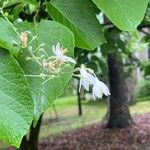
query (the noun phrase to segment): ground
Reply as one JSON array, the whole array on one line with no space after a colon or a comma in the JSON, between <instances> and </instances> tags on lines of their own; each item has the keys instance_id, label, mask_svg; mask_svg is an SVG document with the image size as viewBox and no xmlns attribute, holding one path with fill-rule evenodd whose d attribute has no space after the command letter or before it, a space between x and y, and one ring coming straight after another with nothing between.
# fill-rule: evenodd
<instances>
[{"instance_id":1,"label":"ground","mask_svg":"<svg viewBox=\"0 0 150 150\"><path fill-rule=\"evenodd\" d=\"M56 146L56 142L58 144L58 148L59 150L63 150L62 146L60 149L61 144L65 141L68 143L68 140L75 145L76 137L79 142L79 138L80 140L79 145L83 136L83 143L84 141L87 145L86 137L90 140L89 144L94 145L95 145L94 141L93 139L97 137L100 142L98 143L103 144L104 142L105 146L110 143L113 142L115 135L117 139L118 133L122 134L126 131L120 130L120 132L113 130L112 131L106 130L103 129L103 124L100 123L104 116L105 116L107 108L106 104L106 100L93 101L87 102L89 101L82 101L83 115L79 118L78 113L77 101L76 97L66 97L64 98L58 99L55 103L55 107L52 107L48 110L47 111L44 116L40 134L40 147L44 148L44 144L45 145L47 149L40 149L43 150L47 150L49 146L46 146L49 142L50 146ZM130 110L136 121L138 124L142 119L146 120L150 122L150 118L146 119L145 118L150 110L150 101L143 101L145 102L140 102L130 107ZM0 150L4 150L8 149L9 146L2 144L0 144ZM135 134L138 129L145 127L144 124L143 126L138 127L138 126L133 127ZM132 128L127 130L127 134L130 130L131 134ZM140 117L136 117L140 115L142 114L145 116ZM112 134L112 137L111 137L107 135ZM69 136L73 139L69 140ZM147 124L144 120L143 123ZM82 134L79 136L80 131ZM63 135L62 132L66 132ZM115 142L112 144L116 145ZM90 134L85 134L86 132ZM147 130L147 127L144 131ZM144 130L142 129L140 132ZM118 138L121 140L120 137ZM112 145L111 143L110 146Z\"/></svg>"},{"instance_id":2,"label":"ground","mask_svg":"<svg viewBox=\"0 0 150 150\"><path fill-rule=\"evenodd\" d=\"M150 150L150 113L147 113L142 115L134 116L134 120L136 124L131 127L124 129L112 129L114 130L106 129L104 128L104 124L100 123L90 125L84 128L77 129L73 131L66 133L60 135L52 138L48 138L42 141L39 145L39 149L42 150Z\"/></svg>"},{"instance_id":3,"label":"ground","mask_svg":"<svg viewBox=\"0 0 150 150\"><path fill-rule=\"evenodd\" d=\"M64 97L66 98L61 98L57 100L55 104L55 108L57 112L57 115L55 112L53 107L50 109L45 113L42 128L40 133L40 137L41 139L54 135L56 135L62 132L67 131L67 132L73 129L84 127L93 123L96 123L101 121L104 117L107 111L106 100L92 101L82 101L83 116L79 117L78 114L77 100L76 97ZM136 115L145 113L150 112L150 106L150 101L143 101L145 102L140 102L130 107L130 112L131 110L132 115Z\"/></svg>"}]
</instances>

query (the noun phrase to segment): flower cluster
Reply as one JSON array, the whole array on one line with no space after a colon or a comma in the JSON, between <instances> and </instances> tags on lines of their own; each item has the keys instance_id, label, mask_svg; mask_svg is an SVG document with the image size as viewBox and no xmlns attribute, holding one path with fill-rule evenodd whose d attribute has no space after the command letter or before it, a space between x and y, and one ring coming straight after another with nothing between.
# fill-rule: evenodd
<instances>
[{"instance_id":1,"label":"flower cluster","mask_svg":"<svg viewBox=\"0 0 150 150\"><path fill-rule=\"evenodd\" d=\"M64 48L60 47L60 43L57 43L56 47L55 45L52 46L52 50L55 55L56 59L61 61L62 62L68 62L76 64L76 61L70 57L66 56L65 54L67 51L67 49L62 49Z\"/></svg>"},{"instance_id":2,"label":"flower cluster","mask_svg":"<svg viewBox=\"0 0 150 150\"><path fill-rule=\"evenodd\" d=\"M67 51L67 49L62 49L64 48L60 46L60 43L57 43L56 47L54 44L52 47L52 51L54 55L49 57L48 56L46 60L45 57L42 62L42 66L49 71L58 72L60 71L56 71L57 69L62 67L65 63L71 63L75 64L76 62L75 60L70 57L65 55L65 54Z\"/></svg>"},{"instance_id":3,"label":"flower cluster","mask_svg":"<svg viewBox=\"0 0 150 150\"><path fill-rule=\"evenodd\" d=\"M75 64L76 62L75 60L70 57L66 55L67 50L60 46L60 43L57 43L55 47L55 45L52 46L52 49L53 55L49 55L46 51L45 49L45 45L44 43L39 45L36 49L32 49L34 48L30 45L29 45L35 38L36 37L32 36L33 38L27 44L28 39L27 36L27 32L22 32L21 35L22 48L23 47L29 48L28 49L30 53L30 56L27 57L26 60L31 60L35 62L40 68L41 66L42 71L40 74L32 75L27 75L25 76L32 77L38 77L44 79L42 80L46 80L42 83L44 84L49 80L55 77L59 76L59 75L69 62Z\"/></svg>"}]
</instances>

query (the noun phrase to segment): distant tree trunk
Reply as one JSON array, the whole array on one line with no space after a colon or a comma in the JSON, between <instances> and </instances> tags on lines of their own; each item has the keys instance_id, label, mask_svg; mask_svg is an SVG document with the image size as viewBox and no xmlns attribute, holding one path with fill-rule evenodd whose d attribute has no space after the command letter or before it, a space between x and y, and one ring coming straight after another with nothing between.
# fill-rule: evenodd
<instances>
[{"instance_id":1,"label":"distant tree trunk","mask_svg":"<svg viewBox=\"0 0 150 150\"><path fill-rule=\"evenodd\" d=\"M58 116L58 114L54 103L52 104L54 111L55 115L55 119L56 119L60 118Z\"/></svg>"},{"instance_id":2,"label":"distant tree trunk","mask_svg":"<svg viewBox=\"0 0 150 150\"><path fill-rule=\"evenodd\" d=\"M106 101L107 101L107 111L102 120L105 121L107 121L109 117L110 111L109 112L110 108L109 110L110 106L110 102L108 97Z\"/></svg>"},{"instance_id":3,"label":"distant tree trunk","mask_svg":"<svg viewBox=\"0 0 150 150\"><path fill-rule=\"evenodd\" d=\"M79 116L82 116L82 109L81 98L79 90L79 84L80 84L78 80L77 90L77 94L78 102L78 112Z\"/></svg>"},{"instance_id":4,"label":"distant tree trunk","mask_svg":"<svg viewBox=\"0 0 150 150\"><path fill-rule=\"evenodd\" d=\"M20 147L19 150L38 150L38 139L41 125L42 121L42 115L41 115L35 128L33 126L33 122L30 129L29 138L28 140L26 136L25 135L23 139Z\"/></svg>"},{"instance_id":5,"label":"distant tree trunk","mask_svg":"<svg viewBox=\"0 0 150 150\"><path fill-rule=\"evenodd\" d=\"M128 94L128 99L129 105L132 105L136 104L135 94L137 81L137 77L136 72L133 71L126 79L128 90L129 91Z\"/></svg>"},{"instance_id":6,"label":"distant tree trunk","mask_svg":"<svg viewBox=\"0 0 150 150\"><path fill-rule=\"evenodd\" d=\"M133 121L130 114L129 110L128 97L127 99L128 93L126 82L123 71L123 66L122 61L117 58L116 53L110 53L112 54L108 54L108 59L109 77L110 88L111 94L109 104L109 112L108 121L106 127L111 128L124 128L129 126L133 124Z\"/></svg>"}]
</instances>

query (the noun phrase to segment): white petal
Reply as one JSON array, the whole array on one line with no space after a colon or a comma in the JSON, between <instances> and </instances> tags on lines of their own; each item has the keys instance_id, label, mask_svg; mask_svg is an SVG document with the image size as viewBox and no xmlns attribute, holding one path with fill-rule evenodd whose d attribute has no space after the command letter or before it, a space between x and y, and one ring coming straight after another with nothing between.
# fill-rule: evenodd
<instances>
[{"instance_id":1,"label":"white petal","mask_svg":"<svg viewBox=\"0 0 150 150\"><path fill-rule=\"evenodd\" d=\"M92 84L95 82L95 78L94 75L93 75L86 70L84 66L81 66L81 70L80 71L81 77L86 78L87 81L88 79L88 83L89 81L91 85Z\"/></svg>"},{"instance_id":2,"label":"white petal","mask_svg":"<svg viewBox=\"0 0 150 150\"><path fill-rule=\"evenodd\" d=\"M95 97L102 98L102 93L101 89L99 85L94 85L92 91L92 93Z\"/></svg>"},{"instance_id":3,"label":"white petal","mask_svg":"<svg viewBox=\"0 0 150 150\"><path fill-rule=\"evenodd\" d=\"M92 92L95 97L102 98L102 96L103 94L107 96L110 95L109 89L108 88L104 83L100 81L96 78L95 77L95 81Z\"/></svg>"},{"instance_id":4,"label":"white petal","mask_svg":"<svg viewBox=\"0 0 150 150\"><path fill-rule=\"evenodd\" d=\"M70 57L64 55L65 62L70 62L76 64L76 61Z\"/></svg>"},{"instance_id":5,"label":"white petal","mask_svg":"<svg viewBox=\"0 0 150 150\"><path fill-rule=\"evenodd\" d=\"M52 45L52 50L55 55L56 55L56 50L54 45Z\"/></svg>"},{"instance_id":6,"label":"white petal","mask_svg":"<svg viewBox=\"0 0 150 150\"><path fill-rule=\"evenodd\" d=\"M102 91L104 94L105 95L107 96L111 94L110 93L108 87L107 88L106 84L102 83L104 82L98 81L99 86L101 87Z\"/></svg>"},{"instance_id":7,"label":"white petal","mask_svg":"<svg viewBox=\"0 0 150 150\"><path fill-rule=\"evenodd\" d=\"M106 94L106 96L110 95L110 92L107 86L103 83L103 92L105 96Z\"/></svg>"},{"instance_id":8,"label":"white petal","mask_svg":"<svg viewBox=\"0 0 150 150\"><path fill-rule=\"evenodd\" d=\"M89 90L89 88L90 84L85 80L87 79L80 79L81 84L88 92Z\"/></svg>"},{"instance_id":9,"label":"white petal","mask_svg":"<svg viewBox=\"0 0 150 150\"><path fill-rule=\"evenodd\" d=\"M63 57L63 52L61 50L60 43L57 43L55 51L56 51L56 56L59 58Z\"/></svg>"},{"instance_id":10,"label":"white petal","mask_svg":"<svg viewBox=\"0 0 150 150\"><path fill-rule=\"evenodd\" d=\"M95 77L91 74L87 72L86 78L91 85L93 85L95 82Z\"/></svg>"},{"instance_id":11,"label":"white petal","mask_svg":"<svg viewBox=\"0 0 150 150\"><path fill-rule=\"evenodd\" d=\"M85 68L81 66L80 72L81 76L85 78L86 76L87 78L87 73L88 73Z\"/></svg>"},{"instance_id":12,"label":"white petal","mask_svg":"<svg viewBox=\"0 0 150 150\"><path fill-rule=\"evenodd\" d=\"M95 77L86 70L84 65L81 65L80 73L81 77L81 84L88 92L89 90L90 85L94 85L93 84L95 81Z\"/></svg>"},{"instance_id":13,"label":"white petal","mask_svg":"<svg viewBox=\"0 0 150 150\"><path fill-rule=\"evenodd\" d=\"M60 51L61 50L60 43L57 43L56 47L56 51Z\"/></svg>"}]
</instances>

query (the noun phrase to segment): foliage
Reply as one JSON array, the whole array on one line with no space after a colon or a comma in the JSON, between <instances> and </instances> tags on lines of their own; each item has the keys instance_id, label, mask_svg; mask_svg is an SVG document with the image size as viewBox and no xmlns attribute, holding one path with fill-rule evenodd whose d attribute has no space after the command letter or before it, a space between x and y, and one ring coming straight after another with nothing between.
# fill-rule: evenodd
<instances>
[{"instance_id":1,"label":"foliage","mask_svg":"<svg viewBox=\"0 0 150 150\"><path fill-rule=\"evenodd\" d=\"M96 18L93 6L89 0L60 0L52 0L48 2L41 0L31 0L33 1L25 0L4 0L0 2L0 26L2 30L0 31L1 35L0 40L0 84L0 107L1 109L0 114L1 118L0 127L0 139L14 146L19 147L22 137L29 132L28 131L33 119L35 124L35 126L39 117L52 103L62 92L72 75L74 66L70 63L60 63L55 64L56 61L53 56L52 48L59 42L63 51L68 56L73 57L74 47L84 48L89 50L93 50L104 43L103 29L104 30ZM148 2L148 0L139 1L133 0L132 2L128 0L118 1L119 2L114 1L98 0L93 0L98 8L105 13L112 22L119 28L126 31L134 31L143 19ZM56 66L50 66L51 68L47 68L47 62L51 63L50 59Z\"/></svg>"},{"instance_id":2,"label":"foliage","mask_svg":"<svg viewBox=\"0 0 150 150\"><path fill-rule=\"evenodd\" d=\"M138 101L142 101L149 100L150 96L150 79L145 79L141 81L140 81L139 85L137 89L137 95L136 93Z\"/></svg>"},{"instance_id":3,"label":"foliage","mask_svg":"<svg viewBox=\"0 0 150 150\"><path fill-rule=\"evenodd\" d=\"M91 50L102 44L104 42L103 31L102 33L102 28L99 23L96 17L89 1L90 0L71 0L73 1L67 0L63 0L63 4L61 0L54 0L47 4L48 7L47 7L50 14L55 20L65 25L66 26L74 33L76 42L76 46L82 48L87 49L91 49Z\"/></svg>"},{"instance_id":4,"label":"foliage","mask_svg":"<svg viewBox=\"0 0 150 150\"><path fill-rule=\"evenodd\" d=\"M31 60L26 60L27 57L30 57L30 53L27 49L23 49L23 50L18 57L19 62L25 73L26 74L31 76L27 77L29 85L30 85L30 89L34 103L34 114L35 126L38 119L40 116L52 103L62 92L65 86L68 82L71 77L73 70L74 66L69 64L67 64L61 69L61 73L59 74L54 74L54 77L51 77L43 80L41 77L33 78L32 75L40 74L45 72L44 68L41 68L35 61ZM63 43L64 47L68 49L69 49L68 54L68 55L73 56L74 42L74 38L72 33L66 28L60 24L56 22L50 21L42 21L35 27L37 31L38 32L35 32L36 36L38 39L38 41L35 40L32 44L34 45L33 49L36 49L36 47L42 45L40 44L44 43L44 49L46 53L50 56L52 56L53 55L52 48L49 46L55 44L56 46L57 42ZM25 28L21 28L22 32L24 30L29 30L34 32L35 29L30 28L32 25L25 24ZM47 34L47 30L51 33L52 34ZM23 26L21 23L19 26Z\"/></svg>"},{"instance_id":5,"label":"foliage","mask_svg":"<svg viewBox=\"0 0 150 150\"><path fill-rule=\"evenodd\" d=\"M10 53L5 50L1 48L0 51L0 67L1 65L0 74L0 103L1 101L0 108L0 121L1 119L0 126L0 138L5 141L6 141L10 144L12 144L18 146L20 144L22 137L27 133L33 118L33 103L29 89L23 72L18 63L15 59Z\"/></svg>"},{"instance_id":6,"label":"foliage","mask_svg":"<svg viewBox=\"0 0 150 150\"><path fill-rule=\"evenodd\" d=\"M146 77L150 77L150 62L148 61L149 62L145 62L144 65L144 76Z\"/></svg>"},{"instance_id":7,"label":"foliage","mask_svg":"<svg viewBox=\"0 0 150 150\"><path fill-rule=\"evenodd\" d=\"M116 26L122 30L128 31L132 31L136 30L137 27L143 18L148 4L149 0L142 0L144 1L138 0L115 0L111 1L107 0L93 0L93 1L106 15Z\"/></svg>"}]
</instances>

